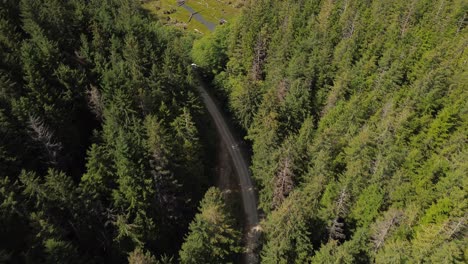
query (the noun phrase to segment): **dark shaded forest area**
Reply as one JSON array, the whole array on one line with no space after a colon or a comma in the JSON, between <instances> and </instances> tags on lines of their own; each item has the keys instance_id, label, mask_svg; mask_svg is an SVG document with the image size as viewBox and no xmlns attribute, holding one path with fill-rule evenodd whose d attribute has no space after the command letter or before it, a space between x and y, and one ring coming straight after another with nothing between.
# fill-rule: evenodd
<instances>
[{"instance_id":1,"label":"dark shaded forest area","mask_svg":"<svg viewBox=\"0 0 468 264\"><path fill-rule=\"evenodd\" d=\"M168 262L175 259L200 201L211 182L209 168L212 157L208 152L212 146L206 142L211 134L207 115L193 88L189 55L194 37L161 24L141 10L139 1L125 0L72 0L68 1L48 0L0 1L0 263L125 263L130 252L129 261L135 263L142 259ZM219 191L211 190L210 195L220 195ZM233 244L240 244L238 237Z\"/></svg>"}]
</instances>

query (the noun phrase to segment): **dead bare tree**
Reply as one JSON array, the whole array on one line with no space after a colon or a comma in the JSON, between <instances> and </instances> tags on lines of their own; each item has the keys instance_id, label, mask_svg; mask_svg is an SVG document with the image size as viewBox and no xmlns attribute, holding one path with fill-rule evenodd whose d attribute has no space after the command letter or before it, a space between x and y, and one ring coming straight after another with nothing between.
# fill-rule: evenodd
<instances>
[{"instance_id":1,"label":"dead bare tree","mask_svg":"<svg viewBox=\"0 0 468 264\"><path fill-rule=\"evenodd\" d=\"M344 223L339 221L341 220L339 218L335 218L332 222L332 225L328 228L329 232L329 240L344 240L346 237L344 233Z\"/></svg>"},{"instance_id":2,"label":"dead bare tree","mask_svg":"<svg viewBox=\"0 0 468 264\"><path fill-rule=\"evenodd\" d=\"M398 225L403 215L403 214L400 210L396 209L391 209L385 213L384 219L376 223L373 228L374 232L374 233L371 238L372 243L373 242L374 246L374 250L377 251L382 247L386 239L392 228Z\"/></svg>"},{"instance_id":3,"label":"dead bare tree","mask_svg":"<svg viewBox=\"0 0 468 264\"><path fill-rule=\"evenodd\" d=\"M345 13L349 5L349 0L345 0L343 3L343 8L342 13Z\"/></svg>"},{"instance_id":4,"label":"dead bare tree","mask_svg":"<svg viewBox=\"0 0 468 264\"><path fill-rule=\"evenodd\" d=\"M331 226L328 228L329 234L329 241L334 240L344 240L346 237L344 233L344 224L342 220L344 215L346 215L348 211L348 195L347 188L346 186L341 189L341 190L339 195L336 201L335 212L336 216L332 222Z\"/></svg>"},{"instance_id":5,"label":"dead bare tree","mask_svg":"<svg viewBox=\"0 0 468 264\"><path fill-rule=\"evenodd\" d=\"M400 31L401 37L404 37L409 26L411 18L413 15L415 7L415 5L418 0L413 0L411 3L411 4L408 11L403 19L401 26L401 30Z\"/></svg>"},{"instance_id":6,"label":"dead bare tree","mask_svg":"<svg viewBox=\"0 0 468 264\"><path fill-rule=\"evenodd\" d=\"M347 205L348 195L346 185L341 191L336 203L337 203L337 214L341 216L346 214L348 209L347 210Z\"/></svg>"},{"instance_id":7,"label":"dead bare tree","mask_svg":"<svg viewBox=\"0 0 468 264\"><path fill-rule=\"evenodd\" d=\"M459 34L459 33L468 23L468 21L466 15L468 13L464 13L463 17L459 20L457 27L457 32L455 33Z\"/></svg>"},{"instance_id":8,"label":"dead bare tree","mask_svg":"<svg viewBox=\"0 0 468 264\"><path fill-rule=\"evenodd\" d=\"M452 239L462 234L466 231L466 223L467 215L466 215L456 220L458 221L453 221L449 222L448 227L447 233L448 239Z\"/></svg>"},{"instance_id":9,"label":"dead bare tree","mask_svg":"<svg viewBox=\"0 0 468 264\"><path fill-rule=\"evenodd\" d=\"M254 50L254 59L252 67L252 76L253 80L261 80L262 78L264 61L265 61L267 54L266 55L267 47L267 41L263 34L259 34Z\"/></svg>"},{"instance_id":10,"label":"dead bare tree","mask_svg":"<svg viewBox=\"0 0 468 264\"><path fill-rule=\"evenodd\" d=\"M53 164L57 164L57 158L59 153L62 148L61 143L55 142L53 138L54 134L52 130L46 125L42 119L38 117L30 116L28 124L31 131L30 135L33 140L41 144L46 151L49 162Z\"/></svg>"},{"instance_id":11,"label":"dead bare tree","mask_svg":"<svg viewBox=\"0 0 468 264\"><path fill-rule=\"evenodd\" d=\"M87 91L87 95L88 105L91 110L96 116L99 120L101 120L103 116L103 105L100 92L99 91L97 87L93 85L90 85L90 89Z\"/></svg>"},{"instance_id":12,"label":"dead bare tree","mask_svg":"<svg viewBox=\"0 0 468 264\"><path fill-rule=\"evenodd\" d=\"M287 79L282 79L279 83L278 85L278 89L277 96L280 102L283 102L286 96L289 89L290 85Z\"/></svg>"},{"instance_id":13,"label":"dead bare tree","mask_svg":"<svg viewBox=\"0 0 468 264\"><path fill-rule=\"evenodd\" d=\"M273 205L275 208L279 207L293 189L294 187L293 176L294 178L293 167L293 163L292 159L288 153L287 156L281 159L279 168L276 176L274 193L273 196Z\"/></svg>"},{"instance_id":14,"label":"dead bare tree","mask_svg":"<svg viewBox=\"0 0 468 264\"><path fill-rule=\"evenodd\" d=\"M356 25L356 21L358 20L358 13L356 13L353 18L348 20L347 23L346 27L343 30L343 38L346 39L352 37L352 36L354 33Z\"/></svg>"}]
</instances>

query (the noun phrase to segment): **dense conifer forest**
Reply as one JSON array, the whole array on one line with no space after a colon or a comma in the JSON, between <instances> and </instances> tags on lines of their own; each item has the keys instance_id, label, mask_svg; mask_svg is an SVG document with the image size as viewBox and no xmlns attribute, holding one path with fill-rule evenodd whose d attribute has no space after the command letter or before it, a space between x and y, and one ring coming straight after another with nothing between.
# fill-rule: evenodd
<instances>
[{"instance_id":1,"label":"dense conifer forest","mask_svg":"<svg viewBox=\"0 0 468 264\"><path fill-rule=\"evenodd\" d=\"M135 264L146 255L155 259L178 259L178 251L198 206L198 202L211 182L208 166L210 158L206 127L208 118L194 90L189 65L193 37L178 30L165 27L142 11L139 1L125 0L60 1L56 0L0 1L0 263L125 263L130 252Z\"/></svg>"},{"instance_id":2,"label":"dense conifer forest","mask_svg":"<svg viewBox=\"0 0 468 264\"><path fill-rule=\"evenodd\" d=\"M141 7L143 1L131 0L0 0L0 263L239 263L245 249L241 216L215 184L215 130L196 89L200 78L211 85L212 91L235 122L251 152L251 172L258 194L258 208L263 217L257 229L261 236L256 251L260 263L465 263L468 259L468 2L464 0L247 0L237 18L217 27L214 32L202 35L165 25L155 16Z\"/></svg>"},{"instance_id":3,"label":"dense conifer forest","mask_svg":"<svg viewBox=\"0 0 468 264\"><path fill-rule=\"evenodd\" d=\"M252 144L252 173L259 190L259 207L267 214L263 223L263 243L260 253L263 263L467 263L468 173L468 2L461 0L358 1L350 0L257 0L249 3L236 23L217 31L194 45L193 56L212 78L212 82Z\"/></svg>"}]
</instances>

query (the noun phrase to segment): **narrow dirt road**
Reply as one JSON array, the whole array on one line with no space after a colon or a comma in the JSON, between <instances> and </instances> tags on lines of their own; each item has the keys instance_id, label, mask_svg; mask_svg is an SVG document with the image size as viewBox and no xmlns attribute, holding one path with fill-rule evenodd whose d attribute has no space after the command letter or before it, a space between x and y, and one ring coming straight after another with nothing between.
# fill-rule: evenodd
<instances>
[{"instance_id":1,"label":"narrow dirt road","mask_svg":"<svg viewBox=\"0 0 468 264\"><path fill-rule=\"evenodd\" d=\"M254 251L257 245L259 234L258 229L259 220L257 208L257 202L251 178L248 167L248 163L243 154L239 146L241 142L230 129L225 118L207 91L207 85L198 77L199 84L198 89L208 111L213 120L224 145L228 151L231 158L238 178L241 191L241 198L245 216L246 231L245 238L247 251L244 255L244 263L257 263L258 259Z\"/></svg>"}]
</instances>

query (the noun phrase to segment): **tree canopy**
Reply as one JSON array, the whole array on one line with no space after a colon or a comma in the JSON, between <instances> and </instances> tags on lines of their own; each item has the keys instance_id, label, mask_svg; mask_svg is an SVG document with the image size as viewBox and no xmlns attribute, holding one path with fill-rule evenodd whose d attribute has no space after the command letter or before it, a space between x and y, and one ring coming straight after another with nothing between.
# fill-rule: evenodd
<instances>
[{"instance_id":1,"label":"tree canopy","mask_svg":"<svg viewBox=\"0 0 468 264\"><path fill-rule=\"evenodd\" d=\"M226 38L224 29L194 45L193 59L199 59L220 95L228 102L228 109L245 132L252 145L252 173L259 190L260 208L267 213L263 224L265 241L261 254L263 263L398 263L403 262L466 263L467 163L468 153L466 131L468 123L467 10L467 1L364 1L344 0L332 1L262 0L249 2L236 22L228 26L230 35ZM213 54L224 51L219 60L201 59L201 54Z\"/></svg>"},{"instance_id":2,"label":"tree canopy","mask_svg":"<svg viewBox=\"0 0 468 264\"><path fill-rule=\"evenodd\" d=\"M165 261L177 254L198 203L209 183L208 160L204 159L208 147L203 137L206 114L194 92L189 65L193 36L161 25L158 21L141 9L139 1L127 0L86 1L26 0L18 1L8 0L0 2L0 220L0 254L2 261L10 263L107 263L136 262L141 258L148 262Z\"/></svg>"}]
</instances>

